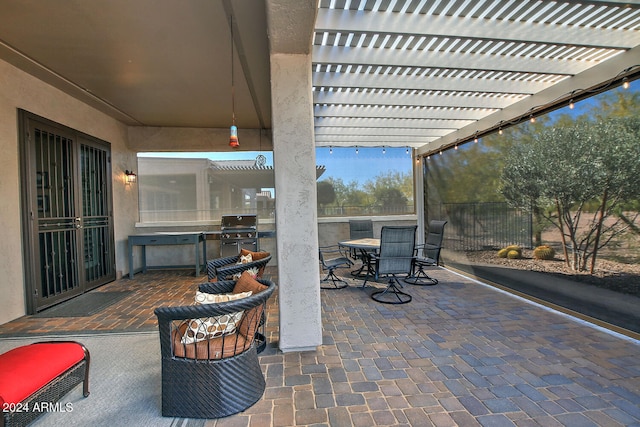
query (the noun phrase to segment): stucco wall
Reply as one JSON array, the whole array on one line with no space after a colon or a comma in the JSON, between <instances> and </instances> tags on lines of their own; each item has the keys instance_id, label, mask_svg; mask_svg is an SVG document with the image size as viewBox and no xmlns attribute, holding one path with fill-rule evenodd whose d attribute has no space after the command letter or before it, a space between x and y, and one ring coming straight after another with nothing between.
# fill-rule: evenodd
<instances>
[{"instance_id":1,"label":"stucco wall","mask_svg":"<svg viewBox=\"0 0 640 427\"><path fill-rule=\"evenodd\" d=\"M83 132L111 143L112 155L114 222L116 245L116 269L120 271L126 268L126 237L132 230L137 218L137 197L135 188L124 185L123 173L125 169L135 169L136 162L135 154L126 147L127 128L121 123L4 62L0 60L0 201L0 229L2 233L2 243L0 249L0 324L18 318L26 313L24 286L21 233L19 164L17 109L22 109Z\"/></svg>"}]
</instances>

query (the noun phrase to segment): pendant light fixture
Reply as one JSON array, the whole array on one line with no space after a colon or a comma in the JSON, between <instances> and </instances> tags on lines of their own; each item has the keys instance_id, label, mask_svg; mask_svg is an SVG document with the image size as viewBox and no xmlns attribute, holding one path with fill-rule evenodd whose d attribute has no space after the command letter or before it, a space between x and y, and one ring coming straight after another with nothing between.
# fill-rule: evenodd
<instances>
[{"instance_id":1,"label":"pendant light fixture","mask_svg":"<svg viewBox=\"0 0 640 427\"><path fill-rule=\"evenodd\" d=\"M230 128L230 134L229 147L235 148L239 147L238 135L238 131L235 122L235 105L234 64L234 48L233 25L233 17L231 14L230 21L231 47L231 80L232 102L232 125Z\"/></svg>"}]
</instances>

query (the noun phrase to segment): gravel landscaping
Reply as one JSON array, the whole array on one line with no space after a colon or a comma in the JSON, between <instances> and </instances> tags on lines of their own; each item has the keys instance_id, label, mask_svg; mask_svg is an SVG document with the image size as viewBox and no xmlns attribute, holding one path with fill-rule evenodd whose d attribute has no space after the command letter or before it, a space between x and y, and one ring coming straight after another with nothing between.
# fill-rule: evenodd
<instances>
[{"instance_id":1,"label":"gravel landscaping","mask_svg":"<svg viewBox=\"0 0 640 427\"><path fill-rule=\"evenodd\" d=\"M543 260L533 259L532 250L523 249L522 259L513 259L499 258L496 251L475 251L459 253L446 252L441 256L445 266L447 259L458 262L485 265L499 265L512 268L563 275L568 279L583 283L588 284L622 293L629 294L640 297L640 263L624 263L601 258L597 259L596 270L593 275L586 272L575 272L565 265L563 254L557 254L553 260Z\"/></svg>"}]
</instances>

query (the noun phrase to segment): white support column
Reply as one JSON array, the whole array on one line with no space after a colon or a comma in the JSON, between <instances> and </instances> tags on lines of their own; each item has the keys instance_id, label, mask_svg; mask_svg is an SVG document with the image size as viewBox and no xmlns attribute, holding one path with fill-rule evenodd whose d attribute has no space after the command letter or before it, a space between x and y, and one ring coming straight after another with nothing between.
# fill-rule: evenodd
<instances>
[{"instance_id":1,"label":"white support column","mask_svg":"<svg viewBox=\"0 0 640 427\"><path fill-rule=\"evenodd\" d=\"M320 275L318 259L317 205L316 192L316 167L311 84L311 54L271 54L272 125L273 133L275 182L280 329L279 349L285 352L315 350L322 342L322 333L320 291Z\"/></svg>"}]
</instances>

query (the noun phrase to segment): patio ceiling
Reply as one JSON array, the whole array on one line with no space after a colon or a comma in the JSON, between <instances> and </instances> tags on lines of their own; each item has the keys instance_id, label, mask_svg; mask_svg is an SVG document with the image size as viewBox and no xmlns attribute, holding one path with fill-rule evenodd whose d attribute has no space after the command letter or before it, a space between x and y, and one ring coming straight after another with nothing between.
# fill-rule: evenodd
<instances>
[{"instance_id":1,"label":"patio ceiling","mask_svg":"<svg viewBox=\"0 0 640 427\"><path fill-rule=\"evenodd\" d=\"M640 9L637 2L591 1L476 0L320 0L313 43L313 82L316 144L320 146L401 146L422 147L423 152L462 141L501 123L505 126L523 114L534 114L558 99L577 97L600 82L638 71L633 65L640 64Z\"/></svg>"},{"instance_id":2,"label":"patio ceiling","mask_svg":"<svg viewBox=\"0 0 640 427\"><path fill-rule=\"evenodd\" d=\"M623 77L636 78L640 62L640 1L461 0L223 0L91 0L1 0L0 5L0 58L131 126L221 128L230 126L232 106L230 22L234 32L235 108L239 129L271 129L271 101L269 53L307 53L311 48L316 146L404 146L418 148L421 153L447 146L540 110L556 101L582 96L604 81L615 84Z\"/></svg>"}]
</instances>

